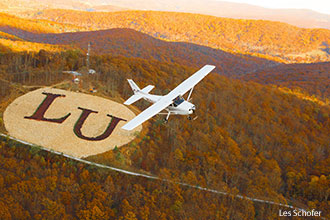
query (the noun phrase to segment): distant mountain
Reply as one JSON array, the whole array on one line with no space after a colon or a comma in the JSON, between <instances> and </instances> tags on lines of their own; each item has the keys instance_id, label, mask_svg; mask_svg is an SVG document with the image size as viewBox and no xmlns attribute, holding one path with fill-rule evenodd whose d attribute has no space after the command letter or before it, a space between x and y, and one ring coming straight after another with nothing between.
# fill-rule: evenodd
<instances>
[{"instance_id":1,"label":"distant mountain","mask_svg":"<svg viewBox=\"0 0 330 220\"><path fill-rule=\"evenodd\" d=\"M189 42L231 52L238 53L251 54L265 58L283 62L311 62L330 61L329 44L330 46L330 30L324 29L307 29L299 28L284 23L258 20L249 20L222 18L211 16L184 13L170 12L139 11L109 12L86 12L70 10L43 10L28 16L35 19L45 19L58 22L63 23L86 27L95 30L115 28L131 28L157 38L172 41Z\"/></svg>"},{"instance_id":2,"label":"distant mountain","mask_svg":"<svg viewBox=\"0 0 330 220\"><path fill-rule=\"evenodd\" d=\"M330 29L330 15L320 13L306 9L275 9L265 8L253 5L240 3L235 3L223 1L207 0L150 0L97 0L93 1L89 0L43 0L42 2L38 2L31 0L5 0L4 5L8 4L12 6L12 8L17 10L17 2L22 6L21 9L37 9L54 8L71 9L91 11L119 11L131 9L136 10L149 10L162 11L185 12L202 14L222 17L244 19L258 19L284 22L290 24L300 27L309 28L325 28Z\"/></svg>"},{"instance_id":3,"label":"distant mountain","mask_svg":"<svg viewBox=\"0 0 330 220\"><path fill-rule=\"evenodd\" d=\"M52 8L69 9L77 10L92 11L109 11L107 12L127 10L129 9L116 6L108 5L104 5L99 1L100 6L94 2L90 2L81 0L45 0L41 1L27 0L4 0L0 4L0 11L3 12L10 13L14 15L18 15L19 14L24 15L25 12Z\"/></svg>"},{"instance_id":4,"label":"distant mountain","mask_svg":"<svg viewBox=\"0 0 330 220\"><path fill-rule=\"evenodd\" d=\"M228 2L224 1L206 0L182 0L178 1L172 0L140 0L136 1L126 0L106 0L105 2L110 4L127 8L142 10L170 11L195 13L222 17L244 19L258 19L283 22L300 27L309 28L325 28L330 29L330 15L320 13L306 9L270 9L248 4Z\"/></svg>"},{"instance_id":5,"label":"distant mountain","mask_svg":"<svg viewBox=\"0 0 330 220\"><path fill-rule=\"evenodd\" d=\"M311 28L326 28L330 29L330 15L320 13L306 9L271 9L243 3L235 3L223 1L207 0L182 0L178 1L174 0L139 0L135 1L127 0L105 0L104 2L113 5L135 9L142 10L172 11L179 12L183 12L196 13L221 17L248 19L258 19L284 22L290 24L300 27Z\"/></svg>"},{"instance_id":6,"label":"distant mountain","mask_svg":"<svg viewBox=\"0 0 330 220\"><path fill-rule=\"evenodd\" d=\"M51 21L43 20L25 19L3 13L0 13L0 27L3 29L17 28L17 30L22 30L37 33L58 33L71 31L86 30L86 28L81 28L75 25L66 24L62 24L55 22Z\"/></svg>"},{"instance_id":7,"label":"distant mountain","mask_svg":"<svg viewBox=\"0 0 330 220\"><path fill-rule=\"evenodd\" d=\"M100 11L107 12L122 11L130 10L131 9L110 5L97 5L99 6L94 6L86 10L91 11L95 11L102 12Z\"/></svg>"}]
</instances>

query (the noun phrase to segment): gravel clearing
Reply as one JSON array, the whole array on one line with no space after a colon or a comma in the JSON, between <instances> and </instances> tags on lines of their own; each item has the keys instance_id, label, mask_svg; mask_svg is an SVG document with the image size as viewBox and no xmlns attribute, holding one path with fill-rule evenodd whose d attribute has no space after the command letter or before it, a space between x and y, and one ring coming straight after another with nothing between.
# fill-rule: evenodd
<instances>
[{"instance_id":1,"label":"gravel clearing","mask_svg":"<svg viewBox=\"0 0 330 220\"><path fill-rule=\"evenodd\" d=\"M127 131L120 128L127 122L121 120L110 135L106 138L102 140L86 140L79 137L74 133L74 127L83 112L81 108L95 111L98 113L91 113L83 124L80 132L87 137L96 137L104 133L113 118L107 116L107 114L119 118L124 119L128 121L135 117L135 114L124 105L107 99L86 94L51 88L41 88L19 97L12 102L7 108L4 113L4 124L10 136L38 145L76 157L80 158L98 154L105 152L128 143L134 139L136 133L141 131L142 125L131 131ZM69 113L72 113L61 123L56 123L48 121L31 119L25 118L33 115L41 104L46 99L47 95L41 93L48 93L65 95L65 97L56 97L44 114L44 118L53 119L61 118Z\"/></svg>"}]
</instances>

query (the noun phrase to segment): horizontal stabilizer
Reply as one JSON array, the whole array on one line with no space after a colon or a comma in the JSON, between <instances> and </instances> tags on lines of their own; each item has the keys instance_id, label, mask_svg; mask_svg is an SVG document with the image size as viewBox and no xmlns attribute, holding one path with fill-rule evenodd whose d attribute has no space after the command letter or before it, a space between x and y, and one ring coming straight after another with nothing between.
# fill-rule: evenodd
<instances>
[{"instance_id":1,"label":"horizontal stabilizer","mask_svg":"<svg viewBox=\"0 0 330 220\"><path fill-rule=\"evenodd\" d=\"M142 94L135 94L133 95L123 103L126 105L130 105L144 97Z\"/></svg>"},{"instance_id":2,"label":"horizontal stabilizer","mask_svg":"<svg viewBox=\"0 0 330 220\"><path fill-rule=\"evenodd\" d=\"M149 85L147 86L140 91L144 93L148 93L155 87L153 85Z\"/></svg>"}]
</instances>

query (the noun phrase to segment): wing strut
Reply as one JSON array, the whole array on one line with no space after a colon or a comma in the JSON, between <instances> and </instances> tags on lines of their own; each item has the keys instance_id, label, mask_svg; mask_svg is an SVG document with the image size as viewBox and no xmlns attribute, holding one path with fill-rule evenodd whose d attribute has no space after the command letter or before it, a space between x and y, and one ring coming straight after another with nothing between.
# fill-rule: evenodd
<instances>
[{"instance_id":1,"label":"wing strut","mask_svg":"<svg viewBox=\"0 0 330 220\"><path fill-rule=\"evenodd\" d=\"M190 98L194 87L193 86L190 90L187 100L188 101L190 101Z\"/></svg>"},{"instance_id":2,"label":"wing strut","mask_svg":"<svg viewBox=\"0 0 330 220\"><path fill-rule=\"evenodd\" d=\"M169 118L170 114L170 111L169 111L166 117L165 122L167 122Z\"/></svg>"}]
</instances>

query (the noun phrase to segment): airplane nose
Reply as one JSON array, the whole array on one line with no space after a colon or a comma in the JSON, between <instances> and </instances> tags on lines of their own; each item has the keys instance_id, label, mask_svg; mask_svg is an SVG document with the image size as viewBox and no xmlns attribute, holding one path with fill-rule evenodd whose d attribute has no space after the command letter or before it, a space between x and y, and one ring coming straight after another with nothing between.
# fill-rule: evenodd
<instances>
[{"instance_id":1,"label":"airplane nose","mask_svg":"<svg viewBox=\"0 0 330 220\"><path fill-rule=\"evenodd\" d=\"M190 114L193 114L195 111L195 106L193 106L189 111Z\"/></svg>"}]
</instances>

